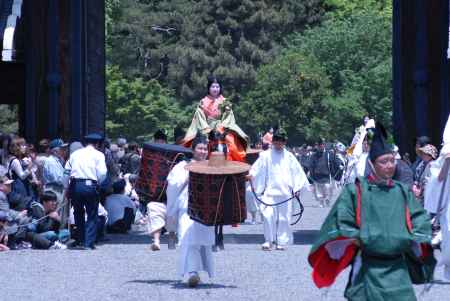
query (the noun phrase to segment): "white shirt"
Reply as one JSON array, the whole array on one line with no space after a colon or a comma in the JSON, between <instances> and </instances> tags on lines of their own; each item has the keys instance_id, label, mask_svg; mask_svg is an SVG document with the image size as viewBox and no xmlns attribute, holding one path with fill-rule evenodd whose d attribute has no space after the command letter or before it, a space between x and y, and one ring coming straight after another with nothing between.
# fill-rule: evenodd
<instances>
[{"instance_id":1,"label":"white shirt","mask_svg":"<svg viewBox=\"0 0 450 301\"><path fill-rule=\"evenodd\" d=\"M70 157L65 166L66 173L70 174L70 178L81 179L87 179L94 180L100 183L106 178L107 170L104 154L96 149L91 145L89 145L72 153Z\"/></svg>"}]
</instances>

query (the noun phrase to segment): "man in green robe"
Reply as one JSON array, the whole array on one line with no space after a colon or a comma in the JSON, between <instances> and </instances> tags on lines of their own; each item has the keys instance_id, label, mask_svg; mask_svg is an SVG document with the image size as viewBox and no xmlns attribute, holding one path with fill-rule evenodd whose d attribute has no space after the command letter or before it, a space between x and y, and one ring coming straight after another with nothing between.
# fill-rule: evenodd
<instances>
[{"instance_id":1,"label":"man in green robe","mask_svg":"<svg viewBox=\"0 0 450 301\"><path fill-rule=\"evenodd\" d=\"M429 217L408 187L392 179L395 172L395 158L391 148L385 141L387 135L381 125L377 125L371 146L370 157L372 172L367 178L357 178L356 182L346 186L322 226L318 239L311 249L308 259L313 269L312 277L318 288L331 286L340 272L350 265L352 268L344 296L349 300L358 301L406 301L417 300L412 284L431 282L435 264L431 244L431 226Z\"/></svg>"}]
</instances>

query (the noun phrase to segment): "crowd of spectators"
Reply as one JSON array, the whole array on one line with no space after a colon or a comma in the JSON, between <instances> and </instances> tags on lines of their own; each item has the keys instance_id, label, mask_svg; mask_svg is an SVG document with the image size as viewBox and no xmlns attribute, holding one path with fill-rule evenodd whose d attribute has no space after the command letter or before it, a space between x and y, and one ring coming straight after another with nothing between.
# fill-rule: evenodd
<instances>
[{"instance_id":1,"label":"crowd of spectators","mask_svg":"<svg viewBox=\"0 0 450 301\"><path fill-rule=\"evenodd\" d=\"M37 146L29 143L23 138L12 134L3 134L0 141L0 251L31 248L42 249L66 249L76 240L77 234L68 192L70 185L70 179L66 172L66 164L71 154L84 147L81 142L76 141L69 144L60 139L42 139ZM104 154L108 172L105 180L99 184L100 203L97 224L97 242L105 239L104 232L117 233L127 233L135 219L137 213L139 219L143 219L145 212L139 212L140 205L138 195L134 189L139 169L141 154L138 144L133 142L129 143L123 138L119 138L114 144L106 139L101 150Z\"/></svg>"},{"instance_id":2,"label":"crowd of spectators","mask_svg":"<svg viewBox=\"0 0 450 301\"><path fill-rule=\"evenodd\" d=\"M66 173L68 160L73 153L85 146L80 142L76 141L69 144L60 139L42 139L37 146L28 143L24 138L11 134L0 137L0 251L31 248L44 249L66 249L78 237L68 194L70 180ZM97 226L97 241L105 240L105 232L114 233L128 233L133 223L146 224L147 205L141 203L134 187L138 177L142 151L136 142L127 143L126 139L120 138L113 143L106 139L100 149L104 153L107 170L106 179L99 186L100 201ZM370 171L366 161L362 155L356 166L351 166L348 150L342 143L327 143L321 138L314 146L306 145L290 149L298 159L306 173L319 206L329 206L333 196L340 186L350 181L348 172L351 168L358 174L358 164L363 167L361 175ZM408 154L402 158L397 152L396 173L394 178L409 186L419 200L424 203L424 192L430 176L430 163L437 158L438 152L427 137L418 137L416 147L416 162L410 163ZM363 142L363 154L368 152L368 144ZM253 148L264 148L261 142ZM154 142L160 142L156 136Z\"/></svg>"}]
</instances>

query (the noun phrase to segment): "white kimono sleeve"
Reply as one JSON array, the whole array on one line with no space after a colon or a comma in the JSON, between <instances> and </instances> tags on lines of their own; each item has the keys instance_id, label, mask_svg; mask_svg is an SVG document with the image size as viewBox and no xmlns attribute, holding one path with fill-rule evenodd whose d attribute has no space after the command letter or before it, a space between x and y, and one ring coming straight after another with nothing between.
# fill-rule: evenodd
<instances>
[{"instance_id":1,"label":"white kimono sleeve","mask_svg":"<svg viewBox=\"0 0 450 301\"><path fill-rule=\"evenodd\" d=\"M289 163L292 182L292 188L294 192L300 191L302 188L306 186L309 182L305 173L303 169L297 159L291 154L289 157L290 159L290 165Z\"/></svg>"},{"instance_id":2,"label":"white kimono sleeve","mask_svg":"<svg viewBox=\"0 0 450 301\"><path fill-rule=\"evenodd\" d=\"M179 163L172 169L167 178L167 188L166 192L167 198L167 216L166 227L169 232L175 232L177 231L179 211L180 209L180 196L182 191L187 184L189 174L184 170L186 163L185 161Z\"/></svg>"},{"instance_id":3,"label":"white kimono sleeve","mask_svg":"<svg viewBox=\"0 0 450 301\"><path fill-rule=\"evenodd\" d=\"M427 212L435 214L439 210L438 205L440 197L443 187L443 182L439 181L438 178L441 169L443 165L443 158L439 158L428 165L429 169L429 179L424 191L424 207ZM443 199L445 201L445 195Z\"/></svg>"},{"instance_id":4,"label":"white kimono sleeve","mask_svg":"<svg viewBox=\"0 0 450 301\"><path fill-rule=\"evenodd\" d=\"M261 152L259 157L252 166L250 171L249 174L250 174L252 178L252 182L255 193L259 196L263 194L266 188L267 174L268 173L267 166L267 154L268 153L264 152L262 154Z\"/></svg>"}]
</instances>

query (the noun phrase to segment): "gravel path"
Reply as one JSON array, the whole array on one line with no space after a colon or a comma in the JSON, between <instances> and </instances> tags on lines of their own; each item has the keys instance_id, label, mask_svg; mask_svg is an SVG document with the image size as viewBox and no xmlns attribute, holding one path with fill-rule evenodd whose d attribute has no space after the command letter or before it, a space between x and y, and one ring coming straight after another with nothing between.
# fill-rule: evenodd
<instances>
[{"instance_id":1,"label":"gravel path","mask_svg":"<svg viewBox=\"0 0 450 301\"><path fill-rule=\"evenodd\" d=\"M262 225L252 225L244 224L237 228L225 227L225 251L215 253L216 275L212 280L202 274L202 284L196 289L188 289L176 273L176 262L179 250L168 250L165 244L160 252L153 252L149 250L150 239L145 233L145 228L136 227L130 235L108 235L111 240L92 251L54 250L43 251L29 250L0 253L0 264L2 268L0 301L40 300L170 300L295 300L331 300L336 301L345 299L342 297L348 273L343 273L333 287L324 293L314 287L310 276L311 270L306 260L308 251L328 210L321 208L316 208L309 193L305 197L305 215L301 222L295 226L295 244L285 251L262 252L259 245L263 242ZM419 300L449 300L450 282L442 281L442 268L435 273L439 283L434 285L430 293ZM417 287L418 294L423 288Z\"/></svg>"}]
</instances>

